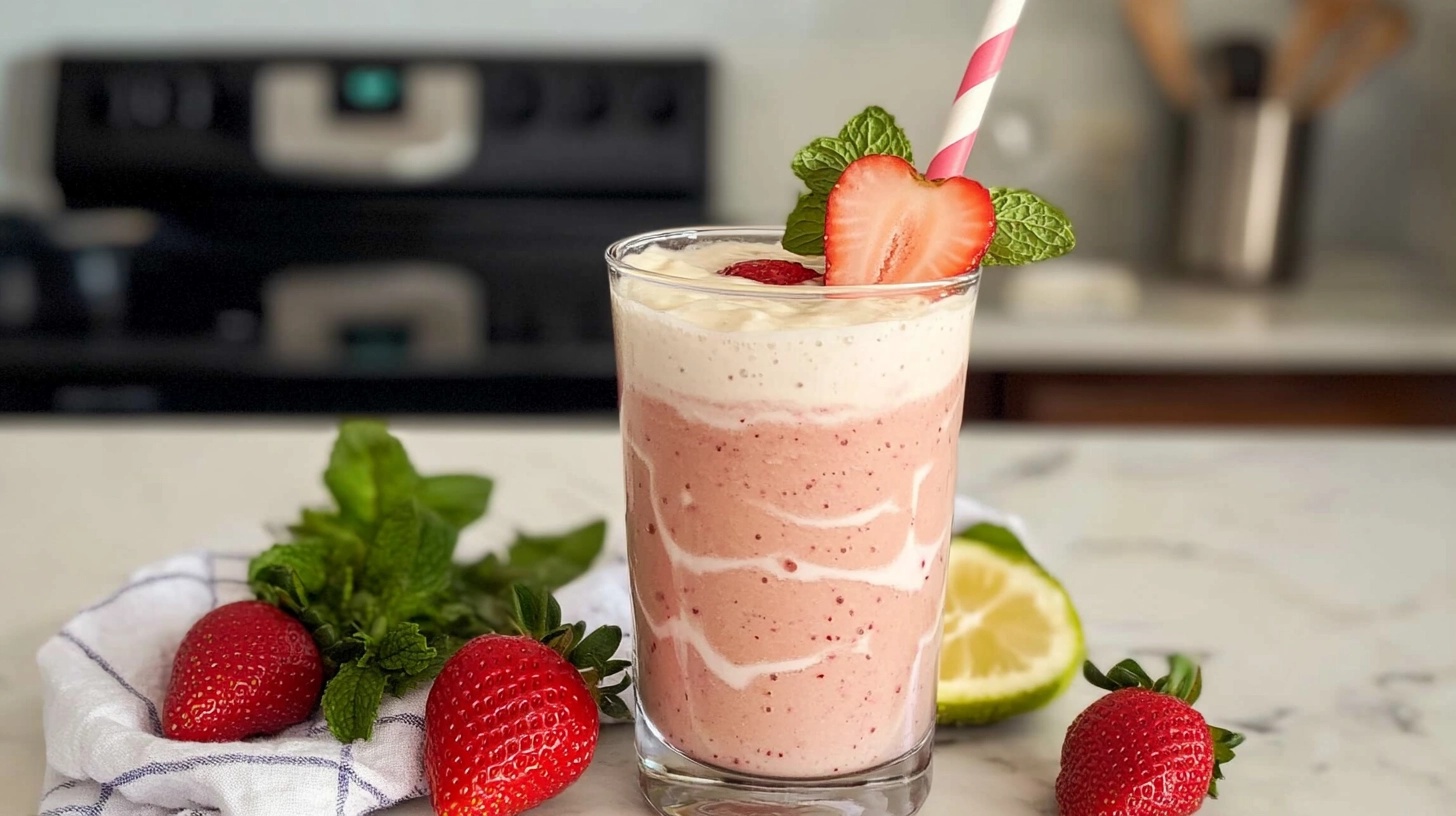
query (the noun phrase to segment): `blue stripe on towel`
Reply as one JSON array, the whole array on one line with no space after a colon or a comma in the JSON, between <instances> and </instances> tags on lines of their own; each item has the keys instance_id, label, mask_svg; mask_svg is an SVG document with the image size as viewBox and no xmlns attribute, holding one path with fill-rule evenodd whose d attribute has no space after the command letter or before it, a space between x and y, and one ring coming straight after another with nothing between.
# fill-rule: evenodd
<instances>
[{"instance_id":1,"label":"blue stripe on towel","mask_svg":"<svg viewBox=\"0 0 1456 816\"><path fill-rule=\"evenodd\" d=\"M152 733L161 736L161 723L155 704L130 684L103 658L79 639L67 631L63 629L57 636L76 646L94 663L117 682L125 690L145 705Z\"/></svg>"}]
</instances>

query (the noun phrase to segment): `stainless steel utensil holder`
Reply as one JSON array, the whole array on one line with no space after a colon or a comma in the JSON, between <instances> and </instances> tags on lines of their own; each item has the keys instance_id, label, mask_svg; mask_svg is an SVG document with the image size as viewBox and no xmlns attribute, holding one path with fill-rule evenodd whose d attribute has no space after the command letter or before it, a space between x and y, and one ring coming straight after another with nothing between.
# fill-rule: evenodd
<instances>
[{"instance_id":1,"label":"stainless steel utensil holder","mask_svg":"<svg viewBox=\"0 0 1456 816\"><path fill-rule=\"evenodd\" d=\"M1206 103L1180 120L1182 137L1179 153L1175 262L1182 277L1245 287L1286 283L1296 278L1303 241L1303 220L1312 123L1281 102L1255 99L1229 99Z\"/></svg>"}]
</instances>

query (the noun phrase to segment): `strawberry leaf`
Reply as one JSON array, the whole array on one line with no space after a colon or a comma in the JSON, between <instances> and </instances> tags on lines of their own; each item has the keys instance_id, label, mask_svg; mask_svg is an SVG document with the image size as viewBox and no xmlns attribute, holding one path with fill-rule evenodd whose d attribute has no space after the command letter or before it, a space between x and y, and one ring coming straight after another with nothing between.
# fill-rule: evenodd
<instances>
[{"instance_id":1,"label":"strawberry leaf","mask_svg":"<svg viewBox=\"0 0 1456 816\"><path fill-rule=\"evenodd\" d=\"M1113 682L1094 665L1090 660L1085 660L1083 666L1083 676L1088 682L1097 687L1109 691L1116 691L1122 687Z\"/></svg>"},{"instance_id":2,"label":"strawberry leaf","mask_svg":"<svg viewBox=\"0 0 1456 816\"><path fill-rule=\"evenodd\" d=\"M370 738L386 684L384 672L377 666L362 666L355 662L343 664L324 689L321 706L326 722L336 738L345 743Z\"/></svg>"},{"instance_id":3,"label":"strawberry leaf","mask_svg":"<svg viewBox=\"0 0 1456 816\"><path fill-rule=\"evenodd\" d=\"M539 640L545 637L549 631L546 626L549 614L548 607L549 592L524 584L517 584L512 587L512 595L514 603L515 625L520 633Z\"/></svg>"},{"instance_id":4,"label":"strawberry leaf","mask_svg":"<svg viewBox=\"0 0 1456 816\"><path fill-rule=\"evenodd\" d=\"M1185 656L1176 654L1169 658L1170 670L1168 675L1157 682L1154 686L1155 690L1163 691L1190 704L1197 698L1190 699L1195 685L1201 687L1200 668Z\"/></svg>"},{"instance_id":5,"label":"strawberry leaf","mask_svg":"<svg viewBox=\"0 0 1456 816\"><path fill-rule=\"evenodd\" d=\"M1244 735L1221 728L1209 726L1210 736L1214 745L1214 764L1213 777L1208 788L1208 797L1218 798L1217 782L1224 778L1222 765L1233 760L1235 756L1234 749L1243 743L1245 739Z\"/></svg>"},{"instance_id":6,"label":"strawberry leaf","mask_svg":"<svg viewBox=\"0 0 1456 816\"><path fill-rule=\"evenodd\" d=\"M1138 688L1153 689L1154 681L1140 666L1135 660L1127 659L1115 665L1107 674L1109 679L1123 688Z\"/></svg>"},{"instance_id":7,"label":"strawberry leaf","mask_svg":"<svg viewBox=\"0 0 1456 816\"><path fill-rule=\"evenodd\" d=\"M601 712L614 719L623 721L632 719L632 714L625 704L619 697L612 695L605 695L600 698L599 705Z\"/></svg>"},{"instance_id":8,"label":"strawberry leaf","mask_svg":"<svg viewBox=\"0 0 1456 816\"><path fill-rule=\"evenodd\" d=\"M605 670L607 662L616 654L622 640L622 630L615 626L603 626L596 629L580 641L570 656L573 664L580 668L595 668L604 679L609 674Z\"/></svg>"}]
</instances>

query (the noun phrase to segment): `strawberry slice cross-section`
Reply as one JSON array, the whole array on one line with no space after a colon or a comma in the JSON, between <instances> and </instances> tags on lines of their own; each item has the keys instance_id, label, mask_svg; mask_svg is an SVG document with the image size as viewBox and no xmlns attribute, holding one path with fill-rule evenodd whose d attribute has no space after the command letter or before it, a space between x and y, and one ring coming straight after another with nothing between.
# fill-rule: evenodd
<instances>
[{"instance_id":1,"label":"strawberry slice cross-section","mask_svg":"<svg viewBox=\"0 0 1456 816\"><path fill-rule=\"evenodd\" d=\"M937 181L926 180L905 159L889 155L869 155L848 165L829 195L825 229L826 285L926 282L955 277L978 267L995 234L996 220L990 193L980 184L963 176Z\"/></svg>"}]
</instances>

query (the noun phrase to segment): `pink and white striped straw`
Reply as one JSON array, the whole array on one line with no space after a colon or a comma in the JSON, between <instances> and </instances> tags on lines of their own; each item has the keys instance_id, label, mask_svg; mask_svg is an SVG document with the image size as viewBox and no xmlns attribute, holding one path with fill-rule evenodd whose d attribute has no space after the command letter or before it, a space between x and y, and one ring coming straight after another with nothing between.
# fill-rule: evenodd
<instances>
[{"instance_id":1,"label":"pink and white striped straw","mask_svg":"<svg viewBox=\"0 0 1456 816\"><path fill-rule=\"evenodd\" d=\"M979 43L970 60L956 96L943 138L926 172L928 179L945 179L963 174L994 87L1011 44L1025 0L993 0Z\"/></svg>"}]
</instances>

